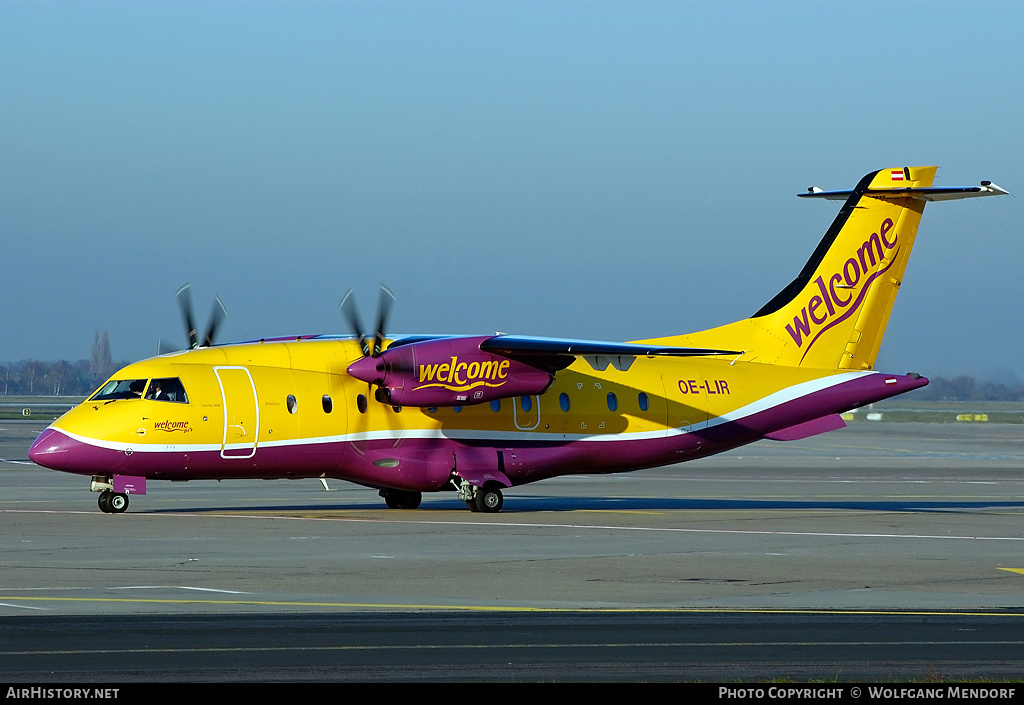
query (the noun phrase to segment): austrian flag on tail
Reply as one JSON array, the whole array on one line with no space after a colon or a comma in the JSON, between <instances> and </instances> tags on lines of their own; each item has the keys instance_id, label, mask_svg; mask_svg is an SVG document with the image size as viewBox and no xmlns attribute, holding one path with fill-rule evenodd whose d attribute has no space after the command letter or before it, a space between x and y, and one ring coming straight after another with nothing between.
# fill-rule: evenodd
<instances>
[{"instance_id":1,"label":"austrian flag on tail","mask_svg":"<svg viewBox=\"0 0 1024 705\"><path fill-rule=\"evenodd\" d=\"M904 181L905 177L904 171L901 169L892 169L891 172L891 181Z\"/></svg>"}]
</instances>

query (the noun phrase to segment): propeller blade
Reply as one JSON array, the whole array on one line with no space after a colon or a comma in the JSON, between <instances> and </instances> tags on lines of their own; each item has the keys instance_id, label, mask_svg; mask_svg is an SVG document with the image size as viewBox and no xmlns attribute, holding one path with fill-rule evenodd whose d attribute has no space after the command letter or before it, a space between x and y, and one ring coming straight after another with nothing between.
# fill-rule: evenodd
<instances>
[{"instance_id":1,"label":"propeller blade","mask_svg":"<svg viewBox=\"0 0 1024 705\"><path fill-rule=\"evenodd\" d=\"M188 342L188 348L191 349L198 347L198 335L194 322L192 312L192 302L190 292L190 284L185 282L178 290L176 294L178 299L185 325Z\"/></svg>"},{"instance_id":2,"label":"propeller blade","mask_svg":"<svg viewBox=\"0 0 1024 705\"><path fill-rule=\"evenodd\" d=\"M158 355L165 355L179 350L170 343L165 343L162 339L162 337L158 337Z\"/></svg>"},{"instance_id":3,"label":"propeller blade","mask_svg":"<svg viewBox=\"0 0 1024 705\"><path fill-rule=\"evenodd\" d=\"M216 296L211 314L209 327L203 342L202 346L207 347L212 345L215 339L216 332L222 322L227 315L227 310L221 298Z\"/></svg>"},{"instance_id":4,"label":"propeller blade","mask_svg":"<svg viewBox=\"0 0 1024 705\"><path fill-rule=\"evenodd\" d=\"M376 325L372 355L373 357L377 357L382 350L387 320L389 318L392 307L395 301L395 295L387 286L382 284L379 302L377 327Z\"/></svg>"},{"instance_id":5,"label":"propeller blade","mask_svg":"<svg viewBox=\"0 0 1024 705\"><path fill-rule=\"evenodd\" d=\"M349 326L349 328L357 338L364 356L368 355L370 352L366 342L366 336L355 305L353 295L353 290L349 288L339 305L339 309Z\"/></svg>"}]
</instances>

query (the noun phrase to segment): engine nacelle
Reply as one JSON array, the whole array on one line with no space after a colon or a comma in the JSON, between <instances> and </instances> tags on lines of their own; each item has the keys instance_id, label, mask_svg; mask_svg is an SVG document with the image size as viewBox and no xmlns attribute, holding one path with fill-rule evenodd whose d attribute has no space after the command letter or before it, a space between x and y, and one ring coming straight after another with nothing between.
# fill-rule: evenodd
<instances>
[{"instance_id":1,"label":"engine nacelle","mask_svg":"<svg viewBox=\"0 0 1024 705\"><path fill-rule=\"evenodd\" d=\"M540 394L548 388L554 379L553 373L540 367L500 355L482 351L479 345L492 336L428 340L390 348L375 357L366 357L352 364L348 369L350 376L379 386L374 396L380 402L400 406L434 407L472 405L515 396Z\"/></svg>"}]
</instances>

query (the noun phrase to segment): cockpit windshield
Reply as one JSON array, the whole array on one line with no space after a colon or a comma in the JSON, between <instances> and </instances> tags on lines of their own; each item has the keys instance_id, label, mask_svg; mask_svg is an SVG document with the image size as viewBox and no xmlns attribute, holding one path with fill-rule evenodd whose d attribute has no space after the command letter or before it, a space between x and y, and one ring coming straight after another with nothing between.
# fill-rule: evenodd
<instances>
[{"instance_id":1,"label":"cockpit windshield","mask_svg":"<svg viewBox=\"0 0 1024 705\"><path fill-rule=\"evenodd\" d=\"M151 381L147 389L147 379L137 379L110 380L92 397L90 401L108 401L124 399L136 399L144 398L148 400L182 403L188 403L187 395L179 378L158 378Z\"/></svg>"},{"instance_id":2,"label":"cockpit windshield","mask_svg":"<svg viewBox=\"0 0 1024 705\"><path fill-rule=\"evenodd\" d=\"M152 380L145 396L146 399L182 403L187 403L187 397L182 384L179 378L163 378Z\"/></svg>"},{"instance_id":3,"label":"cockpit windshield","mask_svg":"<svg viewBox=\"0 0 1024 705\"><path fill-rule=\"evenodd\" d=\"M141 398L146 385L147 379L135 379L115 380L111 379L91 398L91 401L103 401L125 399L137 399Z\"/></svg>"}]
</instances>

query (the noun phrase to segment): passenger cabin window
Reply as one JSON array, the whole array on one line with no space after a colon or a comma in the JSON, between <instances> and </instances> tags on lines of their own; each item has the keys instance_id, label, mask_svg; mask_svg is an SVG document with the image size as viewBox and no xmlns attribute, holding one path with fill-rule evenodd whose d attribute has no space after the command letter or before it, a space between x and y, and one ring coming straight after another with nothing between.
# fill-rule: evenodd
<instances>
[{"instance_id":1,"label":"passenger cabin window","mask_svg":"<svg viewBox=\"0 0 1024 705\"><path fill-rule=\"evenodd\" d=\"M568 412L570 409L570 399L567 393L562 392L559 396L559 401L560 407L563 412Z\"/></svg>"},{"instance_id":2,"label":"passenger cabin window","mask_svg":"<svg viewBox=\"0 0 1024 705\"><path fill-rule=\"evenodd\" d=\"M161 378L152 380L145 395L146 399L158 401L164 401L180 403L187 403L188 399L182 384L179 378Z\"/></svg>"},{"instance_id":3,"label":"passenger cabin window","mask_svg":"<svg viewBox=\"0 0 1024 705\"><path fill-rule=\"evenodd\" d=\"M136 399L141 398L146 385L147 379L135 379L115 380L111 379L91 398L91 401L106 401L124 399Z\"/></svg>"}]
</instances>

